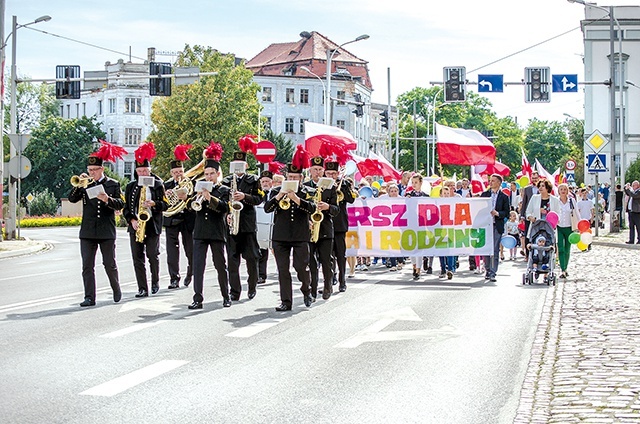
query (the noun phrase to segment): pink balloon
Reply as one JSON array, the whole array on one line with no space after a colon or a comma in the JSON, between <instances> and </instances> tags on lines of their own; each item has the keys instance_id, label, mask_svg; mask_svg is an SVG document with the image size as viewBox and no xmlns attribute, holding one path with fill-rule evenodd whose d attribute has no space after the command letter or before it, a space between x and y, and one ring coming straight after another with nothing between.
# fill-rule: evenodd
<instances>
[{"instance_id":1,"label":"pink balloon","mask_svg":"<svg viewBox=\"0 0 640 424\"><path fill-rule=\"evenodd\" d=\"M551 211L546 215L546 219L549 224L555 229L558 223L559 219L559 217L557 213L553 211Z\"/></svg>"}]
</instances>

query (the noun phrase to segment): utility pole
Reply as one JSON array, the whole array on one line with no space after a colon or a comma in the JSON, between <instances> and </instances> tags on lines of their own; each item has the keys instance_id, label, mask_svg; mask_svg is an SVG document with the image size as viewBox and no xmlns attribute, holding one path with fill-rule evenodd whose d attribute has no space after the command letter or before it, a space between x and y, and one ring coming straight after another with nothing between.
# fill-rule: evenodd
<instances>
[{"instance_id":1,"label":"utility pole","mask_svg":"<svg viewBox=\"0 0 640 424\"><path fill-rule=\"evenodd\" d=\"M0 141L0 226L1 228L4 221L3 207L4 209L3 198L4 188L3 184L4 178L4 80L5 58L5 30L4 32L5 24L5 0L0 0L0 44L2 42L0 54L0 79L1 77L0 86L1 84L0 93L0 117L2 124L0 135L2 139ZM0 243L3 239L1 232L0 231Z\"/></svg>"}]
</instances>

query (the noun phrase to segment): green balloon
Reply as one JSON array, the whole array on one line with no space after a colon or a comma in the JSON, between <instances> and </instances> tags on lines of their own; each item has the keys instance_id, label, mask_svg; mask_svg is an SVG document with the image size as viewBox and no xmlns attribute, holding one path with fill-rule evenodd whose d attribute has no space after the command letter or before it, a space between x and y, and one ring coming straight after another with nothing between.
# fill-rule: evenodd
<instances>
[{"instance_id":1,"label":"green balloon","mask_svg":"<svg viewBox=\"0 0 640 424\"><path fill-rule=\"evenodd\" d=\"M568 239L571 244L576 244L581 241L580 233L574 232L569 235Z\"/></svg>"}]
</instances>

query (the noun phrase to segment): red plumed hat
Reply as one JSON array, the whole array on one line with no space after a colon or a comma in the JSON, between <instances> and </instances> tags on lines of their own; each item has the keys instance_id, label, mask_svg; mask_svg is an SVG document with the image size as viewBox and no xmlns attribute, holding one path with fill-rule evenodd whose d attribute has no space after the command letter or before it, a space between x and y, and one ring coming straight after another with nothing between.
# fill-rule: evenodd
<instances>
[{"instance_id":1,"label":"red plumed hat","mask_svg":"<svg viewBox=\"0 0 640 424\"><path fill-rule=\"evenodd\" d=\"M282 163L275 161L268 163L268 170L273 174L277 174L281 173L282 169L286 167L286 165Z\"/></svg>"},{"instance_id":2,"label":"red plumed hat","mask_svg":"<svg viewBox=\"0 0 640 424\"><path fill-rule=\"evenodd\" d=\"M122 159L123 156L127 154L126 150L120 146L112 144L104 140L99 140L101 147L95 152L90 155L88 159L88 165L101 166L104 161L113 162L117 159Z\"/></svg>"},{"instance_id":3,"label":"red plumed hat","mask_svg":"<svg viewBox=\"0 0 640 424\"><path fill-rule=\"evenodd\" d=\"M309 152L307 151L302 144L297 145L291 162L287 168L287 172L292 173L302 173L303 170L309 168L311 165Z\"/></svg>"},{"instance_id":4,"label":"red plumed hat","mask_svg":"<svg viewBox=\"0 0 640 424\"><path fill-rule=\"evenodd\" d=\"M205 168L210 167L217 169L219 169L219 162L222 158L223 150L222 145L218 143L212 140L211 139L209 146L205 149L204 154L206 158L205 164Z\"/></svg>"},{"instance_id":5,"label":"red plumed hat","mask_svg":"<svg viewBox=\"0 0 640 424\"><path fill-rule=\"evenodd\" d=\"M144 142L135 150L134 154L135 156L136 166L141 167L149 167L152 159L156 157L156 150L154 144L151 142Z\"/></svg>"},{"instance_id":6,"label":"red plumed hat","mask_svg":"<svg viewBox=\"0 0 640 424\"><path fill-rule=\"evenodd\" d=\"M192 144L180 144L175 147L173 152L175 159L170 162L170 169L183 167L183 162L190 159L187 153L188 150L192 148Z\"/></svg>"},{"instance_id":7,"label":"red plumed hat","mask_svg":"<svg viewBox=\"0 0 640 424\"><path fill-rule=\"evenodd\" d=\"M257 146L257 136L255 135L247 134L239 139L238 144L242 152L254 154L256 150Z\"/></svg>"}]
</instances>

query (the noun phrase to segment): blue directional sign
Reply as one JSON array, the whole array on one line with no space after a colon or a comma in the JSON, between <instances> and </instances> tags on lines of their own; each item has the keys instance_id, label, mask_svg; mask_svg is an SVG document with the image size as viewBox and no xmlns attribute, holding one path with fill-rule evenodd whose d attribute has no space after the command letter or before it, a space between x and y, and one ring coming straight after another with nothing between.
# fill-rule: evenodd
<instances>
[{"instance_id":1,"label":"blue directional sign","mask_svg":"<svg viewBox=\"0 0 640 424\"><path fill-rule=\"evenodd\" d=\"M606 161L606 154L587 154L587 164L589 173L602 172L607 172Z\"/></svg>"},{"instance_id":2,"label":"blue directional sign","mask_svg":"<svg viewBox=\"0 0 640 424\"><path fill-rule=\"evenodd\" d=\"M478 92L503 92L503 75L478 75Z\"/></svg>"},{"instance_id":3,"label":"blue directional sign","mask_svg":"<svg viewBox=\"0 0 640 424\"><path fill-rule=\"evenodd\" d=\"M560 74L558 75L552 75L552 92L578 92L578 78L577 74Z\"/></svg>"}]
</instances>

